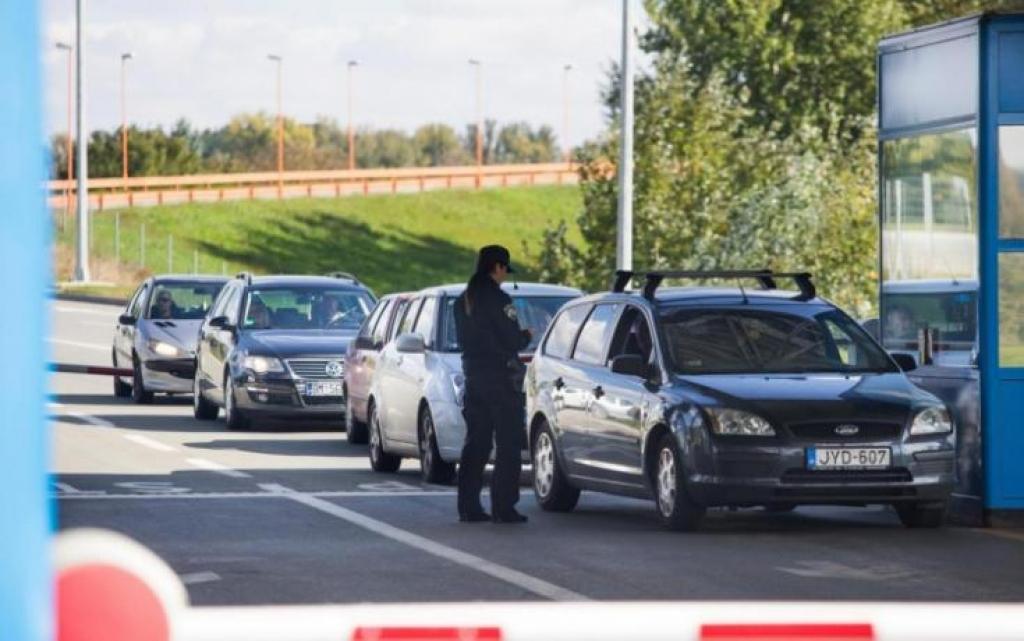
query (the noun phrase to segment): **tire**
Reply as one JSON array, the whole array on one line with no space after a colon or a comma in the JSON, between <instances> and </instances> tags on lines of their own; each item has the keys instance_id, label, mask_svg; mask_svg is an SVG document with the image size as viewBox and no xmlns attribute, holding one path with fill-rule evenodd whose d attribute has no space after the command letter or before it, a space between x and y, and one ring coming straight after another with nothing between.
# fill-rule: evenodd
<instances>
[{"instance_id":1,"label":"tire","mask_svg":"<svg viewBox=\"0 0 1024 641\"><path fill-rule=\"evenodd\" d=\"M685 477L677 444L673 434L665 434L659 442L654 473L654 484L656 501L659 515L664 525L671 530L680 531L690 531L696 529L705 512L704 508L694 503L686 492Z\"/></svg>"},{"instance_id":2,"label":"tire","mask_svg":"<svg viewBox=\"0 0 1024 641\"><path fill-rule=\"evenodd\" d=\"M371 404L369 412L369 456L371 467L374 472L391 473L398 471L402 461L401 457L387 453L384 449L379 418L375 407Z\"/></svg>"},{"instance_id":3,"label":"tire","mask_svg":"<svg viewBox=\"0 0 1024 641\"><path fill-rule=\"evenodd\" d=\"M131 398L137 404L149 404L153 402L154 393L146 390L140 364L137 357L133 357L133 381L131 385Z\"/></svg>"},{"instance_id":4,"label":"tire","mask_svg":"<svg viewBox=\"0 0 1024 641\"><path fill-rule=\"evenodd\" d=\"M451 483L455 476L455 464L443 461L438 448L435 427L429 407L424 406L419 417L418 435L421 472L423 482L447 485Z\"/></svg>"},{"instance_id":5,"label":"tire","mask_svg":"<svg viewBox=\"0 0 1024 641\"><path fill-rule=\"evenodd\" d=\"M533 485L536 501L544 511L569 512L575 508L581 493L580 489L571 485L561 468L552 431L545 422L538 431L531 446L531 460L533 467Z\"/></svg>"},{"instance_id":6,"label":"tire","mask_svg":"<svg viewBox=\"0 0 1024 641\"><path fill-rule=\"evenodd\" d=\"M902 524L908 528L939 528L945 523L948 504L944 501L936 503L920 503L898 504L894 506Z\"/></svg>"},{"instance_id":7,"label":"tire","mask_svg":"<svg viewBox=\"0 0 1024 641\"><path fill-rule=\"evenodd\" d=\"M227 371L224 377L224 384L223 388L224 398L224 414L226 424L229 430L235 430L239 431L247 429L250 424L249 420L240 409L237 408L235 401L235 392L233 380Z\"/></svg>"},{"instance_id":8,"label":"tire","mask_svg":"<svg viewBox=\"0 0 1024 641\"><path fill-rule=\"evenodd\" d=\"M345 418L346 430L346 438L349 444L358 445L366 444L368 441L368 431L366 423L355 419L352 409L352 402L348 395L346 390L346 414Z\"/></svg>"},{"instance_id":9,"label":"tire","mask_svg":"<svg viewBox=\"0 0 1024 641\"><path fill-rule=\"evenodd\" d=\"M201 390L201 381L198 369L194 377L193 392L193 409L195 418L201 420L211 420L216 419L219 412L218 406L206 399Z\"/></svg>"},{"instance_id":10,"label":"tire","mask_svg":"<svg viewBox=\"0 0 1024 641\"><path fill-rule=\"evenodd\" d=\"M120 376L113 376L113 393L115 398L130 398L132 395L132 385L122 381ZM117 368L118 366L116 352L112 354L112 361L113 367Z\"/></svg>"}]
</instances>

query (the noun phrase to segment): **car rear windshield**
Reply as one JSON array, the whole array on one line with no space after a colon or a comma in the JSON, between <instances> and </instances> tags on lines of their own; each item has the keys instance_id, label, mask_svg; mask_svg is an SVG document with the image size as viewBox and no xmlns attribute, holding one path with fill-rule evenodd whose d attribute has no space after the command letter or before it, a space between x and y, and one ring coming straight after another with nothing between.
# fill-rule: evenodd
<instances>
[{"instance_id":1,"label":"car rear windshield","mask_svg":"<svg viewBox=\"0 0 1024 641\"><path fill-rule=\"evenodd\" d=\"M734 373L887 372L896 370L895 365L878 345L848 316L833 309L805 316L778 311L749 309L669 307L661 313L661 324L668 364L675 372L687 374Z\"/></svg>"},{"instance_id":2,"label":"car rear windshield","mask_svg":"<svg viewBox=\"0 0 1024 641\"><path fill-rule=\"evenodd\" d=\"M512 295L513 302L516 307L518 319L521 327L529 329L532 334L531 343L527 346L526 351L531 351L535 350L540 339L554 316L561 307L573 298L568 296L518 296ZM445 309L443 347L444 351L457 352L462 351L457 337L454 319L454 310L455 298L447 298Z\"/></svg>"},{"instance_id":3,"label":"car rear windshield","mask_svg":"<svg viewBox=\"0 0 1024 641\"><path fill-rule=\"evenodd\" d=\"M246 300L243 327L250 329L335 330L357 331L373 307L373 300L364 292L352 289L336 289L321 287L278 287L272 288L254 288L249 291Z\"/></svg>"},{"instance_id":4,"label":"car rear windshield","mask_svg":"<svg viewBox=\"0 0 1024 641\"><path fill-rule=\"evenodd\" d=\"M223 283L184 283L157 283L151 298L147 318L161 320L178 320L203 319L223 286Z\"/></svg>"}]
</instances>

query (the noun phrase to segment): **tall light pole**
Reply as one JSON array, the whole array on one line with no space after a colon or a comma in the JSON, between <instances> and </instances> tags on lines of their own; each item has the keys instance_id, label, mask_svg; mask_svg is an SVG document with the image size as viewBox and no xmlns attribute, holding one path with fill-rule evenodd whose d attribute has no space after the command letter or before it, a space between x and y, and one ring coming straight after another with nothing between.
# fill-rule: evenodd
<instances>
[{"instance_id":1,"label":"tall light pole","mask_svg":"<svg viewBox=\"0 0 1024 641\"><path fill-rule=\"evenodd\" d=\"M282 56L275 54L268 54L267 58L272 61L277 63L276 93L277 113L277 161L278 183L278 198L282 198L283 184L284 158L284 129L282 105Z\"/></svg>"},{"instance_id":2,"label":"tall light pole","mask_svg":"<svg viewBox=\"0 0 1024 641\"><path fill-rule=\"evenodd\" d=\"M570 116L569 99L569 73L573 68L572 64L565 64L563 68L563 140L565 160L567 164L571 164L571 145L569 141L569 120Z\"/></svg>"},{"instance_id":3,"label":"tall light pole","mask_svg":"<svg viewBox=\"0 0 1024 641\"><path fill-rule=\"evenodd\" d=\"M482 81L481 72L482 64L480 60L474 59L469 59L468 63L475 68L476 114L476 124L475 149L476 163L478 170L475 182L477 187L480 187L481 181L481 172L483 161L483 139L482 94Z\"/></svg>"},{"instance_id":4,"label":"tall light pole","mask_svg":"<svg viewBox=\"0 0 1024 641\"><path fill-rule=\"evenodd\" d=\"M124 190L128 191L128 137L126 107L126 92L125 88L126 62L134 57L131 52L126 52L121 54L120 59L121 63L120 70L120 100L122 125L121 129L122 147L122 174Z\"/></svg>"},{"instance_id":5,"label":"tall light pole","mask_svg":"<svg viewBox=\"0 0 1024 641\"><path fill-rule=\"evenodd\" d=\"M89 258L89 213L88 190L88 161L87 157L88 139L85 112L85 54L83 25L86 0L76 0L76 17L75 21L76 41L76 130L79 135L77 150L78 181L77 186L77 208L78 212L76 229L77 233L75 279L80 282L90 281Z\"/></svg>"},{"instance_id":6,"label":"tall light pole","mask_svg":"<svg viewBox=\"0 0 1024 641\"><path fill-rule=\"evenodd\" d=\"M634 102L633 71L631 58L633 27L630 16L630 5L633 0L622 0L621 86L621 131L620 154L618 173L618 201L617 224L616 263L618 269L632 270L633 264L632 248L633 240L633 150Z\"/></svg>"},{"instance_id":7,"label":"tall light pole","mask_svg":"<svg viewBox=\"0 0 1024 641\"><path fill-rule=\"evenodd\" d=\"M67 52L67 110L66 171L64 213L61 223L61 229L63 232L70 209L71 182L73 178L73 145L72 122L72 56L73 48L69 43L57 42L57 48Z\"/></svg>"},{"instance_id":8,"label":"tall light pole","mask_svg":"<svg viewBox=\"0 0 1024 641\"><path fill-rule=\"evenodd\" d=\"M350 171L355 169L355 146L352 115L353 111L353 90L352 77L354 68L358 65L358 61L354 60L349 60L347 64L347 114L348 168Z\"/></svg>"}]
</instances>

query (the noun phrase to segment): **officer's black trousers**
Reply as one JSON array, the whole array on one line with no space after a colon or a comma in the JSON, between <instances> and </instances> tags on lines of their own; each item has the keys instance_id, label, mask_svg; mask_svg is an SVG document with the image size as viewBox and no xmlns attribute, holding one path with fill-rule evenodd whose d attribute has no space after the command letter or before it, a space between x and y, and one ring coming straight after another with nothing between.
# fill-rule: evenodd
<instances>
[{"instance_id":1,"label":"officer's black trousers","mask_svg":"<svg viewBox=\"0 0 1024 641\"><path fill-rule=\"evenodd\" d=\"M496 447L495 460L491 483L492 515L508 515L519 500L519 481L521 470L521 451L525 444L523 396L513 388L510 381L477 381L467 376L463 414L466 420L467 433L461 457L458 478L458 509L460 514L473 514L482 511L480 500L484 469L489 459L493 443Z\"/></svg>"}]
</instances>

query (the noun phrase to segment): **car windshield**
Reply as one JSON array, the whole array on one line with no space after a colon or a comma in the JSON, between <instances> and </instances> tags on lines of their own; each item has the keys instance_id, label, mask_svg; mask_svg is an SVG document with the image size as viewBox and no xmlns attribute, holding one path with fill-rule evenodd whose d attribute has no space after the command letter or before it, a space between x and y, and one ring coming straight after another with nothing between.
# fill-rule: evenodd
<instances>
[{"instance_id":1,"label":"car windshield","mask_svg":"<svg viewBox=\"0 0 1024 641\"><path fill-rule=\"evenodd\" d=\"M364 292L359 290L322 287L276 287L272 288L254 288L247 293L243 327L250 329L335 330L357 330L373 307L373 300Z\"/></svg>"},{"instance_id":2,"label":"car windshield","mask_svg":"<svg viewBox=\"0 0 1024 641\"><path fill-rule=\"evenodd\" d=\"M569 296L512 296L513 302L517 310L517 314L521 327L529 329L532 334L532 339L525 351L532 351L536 349L538 342L554 316L561 307L573 298ZM444 351L459 352L461 348L456 333L454 318L454 310L455 298L448 298L446 301L444 327Z\"/></svg>"},{"instance_id":3,"label":"car windshield","mask_svg":"<svg viewBox=\"0 0 1024 641\"><path fill-rule=\"evenodd\" d=\"M935 352L969 352L974 348L977 335L977 294L971 290L958 292L897 294L883 293L884 320L883 325L883 343L888 349L918 351L918 336L921 329L936 330L937 336L934 346Z\"/></svg>"},{"instance_id":4,"label":"car windshield","mask_svg":"<svg viewBox=\"0 0 1024 641\"><path fill-rule=\"evenodd\" d=\"M676 372L687 374L735 373L882 372L896 371L895 366L881 348L851 319L835 309L805 316L778 311L753 309L668 307L660 315L668 365Z\"/></svg>"},{"instance_id":5,"label":"car windshield","mask_svg":"<svg viewBox=\"0 0 1024 641\"><path fill-rule=\"evenodd\" d=\"M223 283L210 283L182 282L180 283L157 283L150 304L147 317L156 320L176 320L203 319L223 286Z\"/></svg>"}]
</instances>

